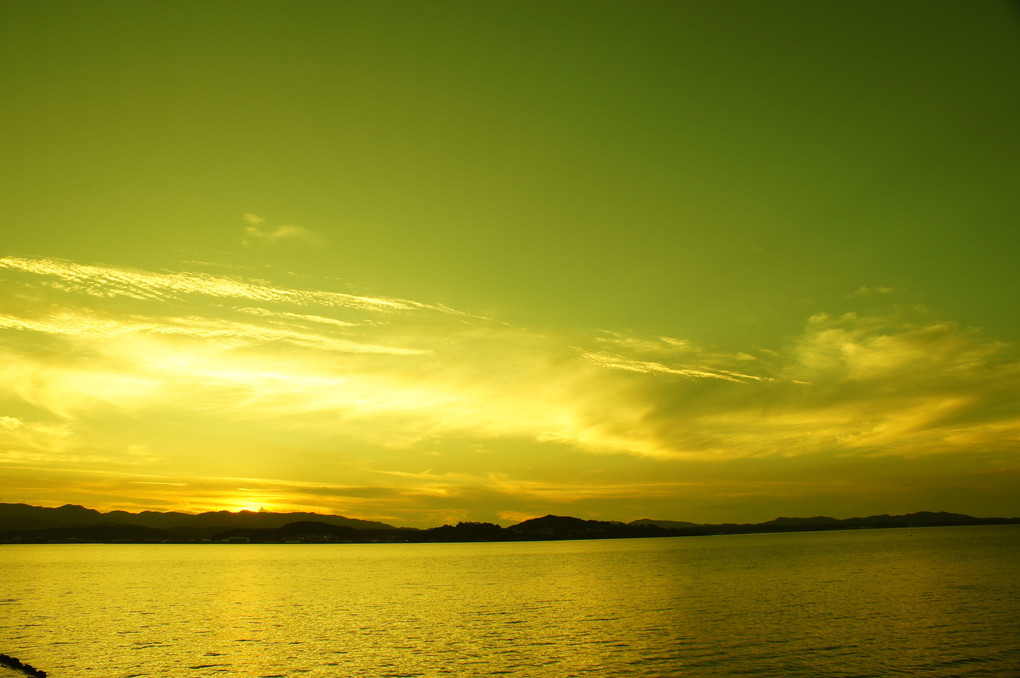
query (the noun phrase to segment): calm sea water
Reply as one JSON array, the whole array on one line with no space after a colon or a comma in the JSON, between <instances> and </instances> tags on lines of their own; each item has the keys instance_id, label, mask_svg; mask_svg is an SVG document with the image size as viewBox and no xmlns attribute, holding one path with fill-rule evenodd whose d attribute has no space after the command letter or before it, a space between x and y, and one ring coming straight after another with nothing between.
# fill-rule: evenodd
<instances>
[{"instance_id":1,"label":"calm sea water","mask_svg":"<svg viewBox=\"0 0 1020 678\"><path fill-rule=\"evenodd\" d=\"M1020 676L1020 525L629 540L478 544L337 545L8 545L0 547L0 650L48 671L53 678L97 677L298 676L882 676Z\"/></svg>"}]
</instances>

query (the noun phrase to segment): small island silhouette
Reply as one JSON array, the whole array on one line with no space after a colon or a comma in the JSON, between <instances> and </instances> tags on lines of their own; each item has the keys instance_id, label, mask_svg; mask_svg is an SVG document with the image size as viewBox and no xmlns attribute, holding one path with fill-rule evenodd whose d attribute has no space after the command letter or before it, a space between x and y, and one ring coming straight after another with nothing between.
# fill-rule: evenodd
<instances>
[{"instance_id":1,"label":"small island silhouette","mask_svg":"<svg viewBox=\"0 0 1020 678\"><path fill-rule=\"evenodd\" d=\"M115 511L104 513L73 504L49 508L18 504L0 503L0 543L371 543L484 542L671 537L857 529L1012 524L1020 524L1020 518L980 518L954 513L925 511L895 516L885 514L859 518L839 519L828 517L782 518L755 524L702 524L665 520L639 519L628 523L549 515L528 520L506 527L484 522L466 522L423 529L393 526L383 523L315 513L232 512L222 511L196 514L145 511L138 513Z\"/></svg>"}]
</instances>

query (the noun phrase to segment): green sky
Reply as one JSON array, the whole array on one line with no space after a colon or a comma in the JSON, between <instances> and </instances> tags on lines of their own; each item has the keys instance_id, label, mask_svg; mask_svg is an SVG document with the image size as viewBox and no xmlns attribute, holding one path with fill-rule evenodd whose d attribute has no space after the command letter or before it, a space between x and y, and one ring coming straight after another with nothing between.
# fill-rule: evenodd
<instances>
[{"instance_id":1,"label":"green sky","mask_svg":"<svg viewBox=\"0 0 1020 678\"><path fill-rule=\"evenodd\" d=\"M547 513L627 520L648 517L705 522L765 520L780 515L855 515L930 510L1020 516L1020 313L1020 189L1020 11L1007 2L630 2L9 2L0 4L0 481L3 501L129 509L310 509L415 526L471 519L505 523Z\"/></svg>"}]
</instances>

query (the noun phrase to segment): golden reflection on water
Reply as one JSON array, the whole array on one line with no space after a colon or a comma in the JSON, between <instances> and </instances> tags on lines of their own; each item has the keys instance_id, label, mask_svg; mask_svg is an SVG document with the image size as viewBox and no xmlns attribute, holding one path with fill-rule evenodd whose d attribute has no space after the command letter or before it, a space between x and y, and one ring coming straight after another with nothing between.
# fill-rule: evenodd
<instances>
[{"instance_id":1,"label":"golden reflection on water","mask_svg":"<svg viewBox=\"0 0 1020 678\"><path fill-rule=\"evenodd\" d=\"M1020 576L1020 527L1002 526L670 539L500 544L215 545L88 545L4 546L0 551L0 637L4 651L49 671L54 678L86 676L339 676L520 675L725 676L745 672L763 676L886 675L900 671L930 676L996 675L1020 662Z\"/></svg>"}]
</instances>

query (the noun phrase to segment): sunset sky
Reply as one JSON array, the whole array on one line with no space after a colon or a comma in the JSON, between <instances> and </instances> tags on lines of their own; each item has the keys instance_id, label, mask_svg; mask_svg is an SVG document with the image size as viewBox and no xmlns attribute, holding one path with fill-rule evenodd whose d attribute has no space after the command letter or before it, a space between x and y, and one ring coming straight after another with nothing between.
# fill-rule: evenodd
<instances>
[{"instance_id":1,"label":"sunset sky","mask_svg":"<svg viewBox=\"0 0 1020 678\"><path fill-rule=\"evenodd\" d=\"M0 4L0 499L50 507L74 502L102 510L312 510L417 527L477 519L505 524L550 513L588 518L755 522L783 515L840 517L937 509L986 516L1020 516L1020 10L1004 1L909 1L263 2L8 2Z\"/></svg>"}]
</instances>

